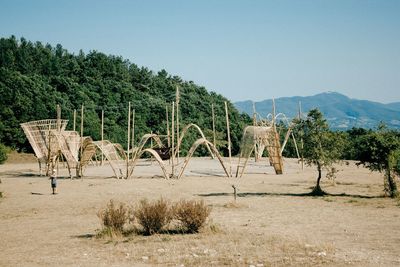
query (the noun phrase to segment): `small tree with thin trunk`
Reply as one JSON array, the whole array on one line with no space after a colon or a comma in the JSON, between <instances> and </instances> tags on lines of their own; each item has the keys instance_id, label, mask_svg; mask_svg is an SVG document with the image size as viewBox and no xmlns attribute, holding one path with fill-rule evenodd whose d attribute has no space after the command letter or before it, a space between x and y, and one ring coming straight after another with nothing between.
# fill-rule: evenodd
<instances>
[{"instance_id":1,"label":"small tree with thin trunk","mask_svg":"<svg viewBox=\"0 0 400 267\"><path fill-rule=\"evenodd\" d=\"M305 119L300 119L296 121L297 126L296 129L298 135L303 141L303 146L302 153L305 163L309 166L316 166L318 173L317 181L316 185L310 194L311 195L321 196L327 194L320 188L320 183L322 176L322 169L331 170L333 163L337 162L342 154L344 142L340 135L330 131L328 125L321 112L317 109L311 109Z\"/></svg>"},{"instance_id":2,"label":"small tree with thin trunk","mask_svg":"<svg viewBox=\"0 0 400 267\"><path fill-rule=\"evenodd\" d=\"M395 175L400 175L400 133L397 131L387 129L384 125L380 125L377 130L368 134L364 135L361 139L357 141L356 145L360 162L357 164L362 164L373 171L384 172L384 188L385 194L391 197L399 196L399 194L396 182Z\"/></svg>"}]
</instances>

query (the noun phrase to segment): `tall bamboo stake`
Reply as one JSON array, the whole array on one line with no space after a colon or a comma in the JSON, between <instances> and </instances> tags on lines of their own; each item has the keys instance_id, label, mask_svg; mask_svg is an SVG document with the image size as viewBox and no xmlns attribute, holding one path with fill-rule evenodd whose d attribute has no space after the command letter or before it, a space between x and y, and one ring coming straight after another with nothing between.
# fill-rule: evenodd
<instances>
[{"instance_id":1,"label":"tall bamboo stake","mask_svg":"<svg viewBox=\"0 0 400 267\"><path fill-rule=\"evenodd\" d=\"M132 139L131 143L132 145L131 144L132 150L135 146L135 109L133 109L132 114L132 136L131 140Z\"/></svg>"},{"instance_id":2,"label":"tall bamboo stake","mask_svg":"<svg viewBox=\"0 0 400 267\"><path fill-rule=\"evenodd\" d=\"M166 105L166 121L167 137L167 143L169 149L170 147L170 136L169 121L168 109L168 105Z\"/></svg>"},{"instance_id":3,"label":"tall bamboo stake","mask_svg":"<svg viewBox=\"0 0 400 267\"><path fill-rule=\"evenodd\" d=\"M179 164L180 143L179 140L180 140L179 125L179 103L180 99L179 86L176 86L176 123L177 141L177 163Z\"/></svg>"},{"instance_id":4,"label":"tall bamboo stake","mask_svg":"<svg viewBox=\"0 0 400 267\"><path fill-rule=\"evenodd\" d=\"M57 104L57 131L60 132L61 130L61 108L59 104Z\"/></svg>"},{"instance_id":5,"label":"tall bamboo stake","mask_svg":"<svg viewBox=\"0 0 400 267\"><path fill-rule=\"evenodd\" d=\"M272 107L273 111L272 109L273 115L272 113L273 117L273 120L272 121L274 129L276 125L275 122L276 111L275 102L274 98L272 99L273 109Z\"/></svg>"},{"instance_id":6,"label":"tall bamboo stake","mask_svg":"<svg viewBox=\"0 0 400 267\"><path fill-rule=\"evenodd\" d=\"M130 129L131 111L131 102L129 102L128 105L128 125L127 142L127 150L126 167L126 179L128 178L129 174L129 168L130 150Z\"/></svg>"},{"instance_id":7,"label":"tall bamboo stake","mask_svg":"<svg viewBox=\"0 0 400 267\"><path fill-rule=\"evenodd\" d=\"M172 150L171 152L172 152L171 156L172 160L172 167L171 174L173 178L174 176L174 166L175 162L174 158L175 156L174 149L175 143L174 145L175 139L175 131L174 126L175 118L174 120L175 108L175 102L172 102L172 109L171 128L172 138L172 142L171 146Z\"/></svg>"},{"instance_id":8,"label":"tall bamboo stake","mask_svg":"<svg viewBox=\"0 0 400 267\"><path fill-rule=\"evenodd\" d=\"M303 153L304 145L302 137L300 141L301 157L301 165L303 171L304 169L304 164ZM299 108L298 119L300 120L302 116L302 112L301 101L299 101ZM293 137L294 139L294 136Z\"/></svg>"},{"instance_id":9,"label":"tall bamboo stake","mask_svg":"<svg viewBox=\"0 0 400 267\"><path fill-rule=\"evenodd\" d=\"M229 175L231 178L232 174L232 168L231 151L231 147L230 130L229 119L227 103L226 101L224 102L225 106L226 119L227 129L228 146L229 164Z\"/></svg>"},{"instance_id":10,"label":"tall bamboo stake","mask_svg":"<svg viewBox=\"0 0 400 267\"><path fill-rule=\"evenodd\" d=\"M216 138L215 123L215 117L214 104L212 103L212 121L213 137L213 144L216 149Z\"/></svg>"},{"instance_id":11,"label":"tall bamboo stake","mask_svg":"<svg viewBox=\"0 0 400 267\"><path fill-rule=\"evenodd\" d=\"M101 158L101 166L103 165L104 161L103 149L104 133L104 111L102 108L101 115L101 151L102 149Z\"/></svg>"},{"instance_id":12,"label":"tall bamboo stake","mask_svg":"<svg viewBox=\"0 0 400 267\"><path fill-rule=\"evenodd\" d=\"M73 114L73 131L77 130L76 129L76 109L74 109Z\"/></svg>"},{"instance_id":13,"label":"tall bamboo stake","mask_svg":"<svg viewBox=\"0 0 400 267\"><path fill-rule=\"evenodd\" d=\"M84 106L82 103L81 110L81 125L80 129L81 135L80 154L79 172L79 176L83 179L82 159L83 153L83 131L84 113Z\"/></svg>"},{"instance_id":14,"label":"tall bamboo stake","mask_svg":"<svg viewBox=\"0 0 400 267\"><path fill-rule=\"evenodd\" d=\"M255 161L257 162L259 160L259 156L257 144L255 139L255 132L254 135L254 149ZM253 108L253 126L257 126L257 122L256 111L255 102L252 102Z\"/></svg>"}]
</instances>

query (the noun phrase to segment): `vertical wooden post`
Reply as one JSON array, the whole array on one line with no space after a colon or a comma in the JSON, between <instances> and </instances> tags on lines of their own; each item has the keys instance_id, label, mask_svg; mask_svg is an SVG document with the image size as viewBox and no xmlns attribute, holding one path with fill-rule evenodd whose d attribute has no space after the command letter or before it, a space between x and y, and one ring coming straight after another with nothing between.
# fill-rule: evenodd
<instances>
[{"instance_id":1,"label":"vertical wooden post","mask_svg":"<svg viewBox=\"0 0 400 267\"><path fill-rule=\"evenodd\" d=\"M255 158L255 162L258 162L259 158L259 154L258 147L255 136L255 132L254 134L254 150ZM257 122L256 111L255 102L252 102L253 108L253 126L257 126Z\"/></svg>"},{"instance_id":2,"label":"vertical wooden post","mask_svg":"<svg viewBox=\"0 0 400 267\"><path fill-rule=\"evenodd\" d=\"M174 161L175 156L174 149L175 151L174 145L175 147L175 131L174 126L175 120L174 116L175 112L175 102L172 102L172 111L171 126L172 142L171 146L172 150L171 156L172 160L172 167L171 174L173 178L174 176L174 169L175 159Z\"/></svg>"},{"instance_id":3,"label":"vertical wooden post","mask_svg":"<svg viewBox=\"0 0 400 267\"><path fill-rule=\"evenodd\" d=\"M230 178L232 175L232 167L231 150L231 146L230 131L229 118L227 102L226 101L224 102L225 106L226 120L227 128L227 132L228 146L229 164L229 172Z\"/></svg>"},{"instance_id":4,"label":"vertical wooden post","mask_svg":"<svg viewBox=\"0 0 400 267\"><path fill-rule=\"evenodd\" d=\"M130 129L131 111L131 102L129 102L128 105L128 125L127 142L127 150L126 167L126 179L128 178L129 174L129 168L130 150Z\"/></svg>"},{"instance_id":5,"label":"vertical wooden post","mask_svg":"<svg viewBox=\"0 0 400 267\"><path fill-rule=\"evenodd\" d=\"M167 137L167 143L169 149L170 147L170 136L169 121L168 109L168 105L166 105L166 121Z\"/></svg>"},{"instance_id":6,"label":"vertical wooden post","mask_svg":"<svg viewBox=\"0 0 400 267\"><path fill-rule=\"evenodd\" d=\"M273 118L272 123L275 130L275 118L276 114L275 101L273 97L272 102L272 106L273 104L272 111L272 116Z\"/></svg>"},{"instance_id":7,"label":"vertical wooden post","mask_svg":"<svg viewBox=\"0 0 400 267\"><path fill-rule=\"evenodd\" d=\"M177 163L179 164L180 143L179 140L180 140L179 125L179 105L180 97L179 88L180 87L176 86L176 121L177 143Z\"/></svg>"},{"instance_id":8,"label":"vertical wooden post","mask_svg":"<svg viewBox=\"0 0 400 267\"><path fill-rule=\"evenodd\" d=\"M214 104L212 103L212 121L213 137L213 144L216 149L216 137L215 122L215 117Z\"/></svg>"},{"instance_id":9,"label":"vertical wooden post","mask_svg":"<svg viewBox=\"0 0 400 267\"><path fill-rule=\"evenodd\" d=\"M303 155L304 143L302 137L300 141L301 157L301 165L303 171L304 169L304 162ZM298 116L299 120L300 120L302 116L302 112L301 101L299 101L299 112ZM294 136L293 137L294 139Z\"/></svg>"},{"instance_id":10,"label":"vertical wooden post","mask_svg":"<svg viewBox=\"0 0 400 267\"><path fill-rule=\"evenodd\" d=\"M131 140L132 138L131 144L132 144L131 146L133 150L135 146L135 109L133 109L132 116L132 136Z\"/></svg>"},{"instance_id":11,"label":"vertical wooden post","mask_svg":"<svg viewBox=\"0 0 400 267\"><path fill-rule=\"evenodd\" d=\"M57 104L57 131L60 132L61 130L61 108L59 104Z\"/></svg>"},{"instance_id":12,"label":"vertical wooden post","mask_svg":"<svg viewBox=\"0 0 400 267\"><path fill-rule=\"evenodd\" d=\"M82 159L83 153L83 131L84 113L84 106L82 103L81 110L81 125L80 129L81 135L80 150L80 154L79 171L79 176L83 179Z\"/></svg>"},{"instance_id":13,"label":"vertical wooden post","mask_svg":"<svg viewBox=\"0 0 400 267\"><path fill-rule=\"evenodd\" d=\"M76 129L76 109L74 109L73 114L73 131L77 130Z\"/></svg>"},{"instance_id":14,"label":"vertical wooden post","mask_svg":"<svg viewBox=\"0 0 400 267\"><path fill-rule=\"evenodd\" d=\"M103 166L104 162L103 146L104 138L104 111L102 108L101 115L101 151L102 149L101 154L101 166Z\"/></svg>"}]
</instances>

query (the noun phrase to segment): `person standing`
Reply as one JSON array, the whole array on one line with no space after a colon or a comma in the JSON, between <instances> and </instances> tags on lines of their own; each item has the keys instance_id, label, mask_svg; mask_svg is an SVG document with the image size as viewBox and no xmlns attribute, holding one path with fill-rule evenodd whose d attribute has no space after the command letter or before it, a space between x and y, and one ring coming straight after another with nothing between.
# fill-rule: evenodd
<instances>
[{"instance_id":1,"label":"person standing","mask_svg":"<svg viewBox=\"0 0 400 267\"><path fill-rule=\"evenodd\" d=\"M52 193L53 195L56 194L57 181L56 170L57 169L53 169L52 173L50 177L51 183Z\"/></svg>"}]
</instances>

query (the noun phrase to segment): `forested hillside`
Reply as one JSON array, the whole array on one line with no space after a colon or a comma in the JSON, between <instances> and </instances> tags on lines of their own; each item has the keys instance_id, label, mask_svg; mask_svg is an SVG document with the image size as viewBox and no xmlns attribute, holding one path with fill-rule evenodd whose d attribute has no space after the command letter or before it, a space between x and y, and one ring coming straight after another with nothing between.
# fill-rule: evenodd
<instances>
[{"instance_id":1,"label":"forested hillside","mask_svg":"<svg viewBox=\"0 0 400 267\"><path fill-rule=\"evenodd\" d=\"M18 41L14 36L0 39L0 143L21 150L31 150L19 123L56 117L56 105L60 103L62 110L62 118L69 120L68 129L72 129L73 110L77 108L78 114L82 103L85 107L84 135L90 135L95 140L100 140L100 126L101 110L104 109L105 119L105 138L125 146L127 138L127 124L128 102L132 102L132 107L136 112L135 122L136 128L135 138L137 142L143 134L152 132L166 134L166 105L175 100L176 85L181 89L180 110L181 126L190 122L198 124L209 138L212 134L211 103L215 104L217 137L220 150L226 153L226 128L224 110L224 103L227 99L190 81L183 81L180 77L170 75L164 69L156 73L144 67L140 67L119 56L108 55L95 51L86 54L81 51L77 55L70 53L59 44L55 47L39 42L33 43L22 38ZM237 153L243 127L251 121L247 115L241 115L229 101L233 153ZM193 133L183 145L183 150L187 150L190 143L194 141L196 137ZM77 130L79 131L80 120L78 115L77 121Z\"/></svg>"}]
</instances>

